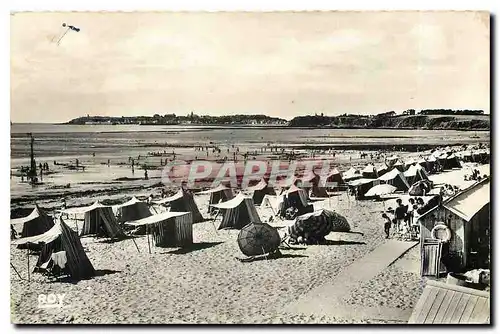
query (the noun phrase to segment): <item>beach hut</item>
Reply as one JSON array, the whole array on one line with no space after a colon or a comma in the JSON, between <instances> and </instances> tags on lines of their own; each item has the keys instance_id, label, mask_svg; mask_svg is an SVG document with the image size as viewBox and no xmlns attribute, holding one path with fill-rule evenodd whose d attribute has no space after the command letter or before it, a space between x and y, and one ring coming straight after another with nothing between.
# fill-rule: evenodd
<instances>
[{"instance_id":1,"label":"beach hut","mask_svg":"<svg viewBox=\"0 0 500 334\"><path fill-rule=\"evenodd\" d=\"M222 184L221 184L215 188L200 192L200 194L210 194L209 204L209 208L208 211L210 214L214 212L215 208L211 205L221 202L224 202L234 198L234 194L232 189Z\"/></svg>"},{"instance_id":2,"label":"beach hut","mask_svg":"<svg viewBox=\"0 0 500 334\"><path fill-rule=\"evenodd\" d=\"M408 170L404 172L404 175L408 182L410 186L419 181L429 180L428 176L424 168L418 164L414 165L412 165Z\"/></svg>"},{"instance_id":3,"label":"beach hut","mask_svg":"<svg viewBox=\"0 0 500 334\"><path fill-rule=\"evenodd\" d=\"M360 171L355 169L355 168L352 167L342 175L344 181L345 180L347 182L357 179L363 178L362 177L362 175Z\"/></svg>"},{"instance_id":4,"label":"beach hut","mask_svg":"<svg viewBox=\"0 0 500 334\"><path fill-rule=\"evenodd\" d=\"M49 230L42 234L30 237L15 240L13 243L18 245L27 244L38 244L43 245L42 250L39 255L35 270L38 272L49 272L53 275L57 276L67 274L73 279L85 279L95 276L95 271L86 254L82 246L78 235L66 225L61 217L55 225Z\"/></svg>"},{"instance_id":5,"label":"beach hut","mask_svg":"<svg viewBox=\"0 0 500 334\"><path fill-rule=\"evenodd\" d=\"M428 280L421 296L417 302L408 322L410 324L490 324L490 293L472 288Z\"/></svg>"},{"instance_id":6,"label":"beach hut","mask_svg":"<svg viewBox=\"0 0 500 334\"><path fill-rule=\"evenodd\" d=\"M367 179L363 178L361 179L353 180L348 183L349 187L354 191L355 197L357 199L365 199L365 195L368 190L377 185L380 184L380 181L376 179Z\"/></svg>"},{"instance_id":7,"label":"beach hut","mask_svg":"<svg viewBox=\"0 0 500 334\"><path fill-rule=\"evenodd\" d=\"M372 178L373 179L377 178L378 176L377 170L373 164L369 164L360 172L362 173L362 177L368 179Z\"/></svg>"},{"instance_id":8,"label":"beach hut","mask_svg":"<svg viewBox=\"0 0 500 334\"><path fill-rule=\"evenodd\" d=\"M394 186L399 190L404 192L405 191L409 190L410 186L403 173L396 168L393 168L393 169L377 179L383 183L387 183L390 184Z\"/></svg>"},{"instance_id":9,"label":"beach hut","mask_svg":"<svg viewBox=\"0 0 500 334\"><path fill-rule=\"evenodd\" d=\"M41 234L47 231L54 226L53 218L48 215L35 203L35 207L31 213L27 216L22 218L12 219L10 223L13 225L16 230L21 229L20 237L23 238L29 237Z\"/></svg>"},{"instance_id":10,"label":"beach hut","mask_svg":"<svg viewBox=\"0 0 500 334\"><path fill-rule=\"evenodd\" d=\"M181 188L178 192L171 196L154 202L153 203L160 205L168 205L171 212L191 212L192 214L193 223L198 223L204 221L204 219L200 212L198 207L195 202L193 194L189 191Z\"/></svg>"},{"instance_id":11,"label":"beach hut","mask_svg":"<svg viewBox=\"0 0 500 334\"><path fill-rule=\"evenodd\" d=\"M193 242L193 234L192 232L193 216L191 212L174 212L170 211L150 216L139 220L127 222L126 224L137 227L140 227L144 226L148 232L148 248L149 246L149 234L151 234L155 246L160 247L183 247L191 245Z\"/></svg>"},{"instance_id":12,"label":"beach hut","mask_svg":"<svg viewBox=\"0 0 500 334\"><path fill-rule=\"evenodd\" d=\"M63 213L68 215L75 214L73 215L84 214L84 223L81 231L80 232L80 236L93 235L100 237L105 237L113 239L122 239L125 235L119 225L114 215L111 207L103 205L98 201L88 207L78 207L62 210Z\"/></svg>"},{"instance_id":13,"label":"beach hut","mask_svg":"<svg viewBox=\"0 0 500 334\"><path fill-rule=\"evenodd\" d=\"M151 214L149 207L147 203L139 200L134 196L130 200L124 203L116 205L112 207L113 212L117 218L117 221L121 224L127 221L138 220L150 216Z\"/></svg>"},{"instance_id":14,"label":"beach hut","mask_svg":"<svg viewBox=\"0 0 500 334\"><path fill-rule=\"evenodd\" d=\"M229 228L240 229L244 226L250 223L262 223L254 205L252 197L240 193L235 197L228 201L217 204L213 204L212 206L218 209L222 212L222 220L218 228L219 229Z\"/></svg>"},{"instance_id":15,"label":"beach hut","mask_svg":"<svg viewBox=\"0 0 500 334\"><path fill-rule=\"evenodd\" d=\"M490 246L490 179L486 178L449 198L440 204L422 214L419 218L421 226L422 263L426 265L422 269L422 274L436 275L434 268L441 268L440 271L459 272L465 269L489 268ZM431 246L437 242L438 246Z\"/></svg>"},{"instance_id":16,"label":"beach hut","mask_svg":"<svg viewBox=\"0 0 500 334\"><path fill-rule=\"evenodd\" d=\"M266 195L276 195L276 193L273 187L269 186L268 182L264 179L262 179L255 185L247 188L246 190L252 193L252 195L253 201L255 205L261 205L261 204L263 200Z\"/></svg>"}]
</instances>

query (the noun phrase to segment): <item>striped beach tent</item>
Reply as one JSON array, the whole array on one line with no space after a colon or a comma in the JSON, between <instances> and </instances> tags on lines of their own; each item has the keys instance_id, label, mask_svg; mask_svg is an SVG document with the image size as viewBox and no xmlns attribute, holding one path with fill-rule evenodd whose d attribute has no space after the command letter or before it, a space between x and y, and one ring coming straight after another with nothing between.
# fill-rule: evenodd
<instances>
[{"instance_id":1,"label":"striped beach tent","mask_svg":"<svg viewBox=\"0 0 500 334\"><path fill-rule=\"evenodd\" d=\"M307 213L297 217L295 223L287 229L292 240L297 240L301 237L307 243L314 243L323 241L326 235L327 235L331 232L350 232L350 226L344 217L333 211L323 209L308 213Z\"/></svg>"},{"instance_id":2,"label":"striped beach tent","mask_svg":"<svg viewBox=\"0 0 500 334\"><path fill-rule=\"evenodd\" d=\"M401 171L396 168L393 168L393 169L377 179L381 181L381 182L390 184L396 187L398 190L405 191L409 190L410 186L404 175Z\"/></svg>"},{"instance_id":3,"label":"striped beach tent","mask_svg":"<svg viewBox=\"0 0 500 334\"><path fill-rule=\"evenodd\" d=\"M246 191L248 191L252 193L252 197L255 205L261 205L261 204L263 200L266 195L276 195L276 193L273 187L269 186L268 181L267 183L265 179L261 179L256 185L246 188Z\"/></svg>"},{"instance_id":4,"label":"striped beach tent","mask_svg":"<svg viewBox=\"0 0 500 334\"><path fill-rule=\"evenodd\" d=\"M137 227L146 226L150 226L149 230L153 238L155 246L160 247L182 247L191 245L193 243L192 226L193 221L191 212L175 212L169 211L135 221L127 222L126 224Z\"/></svg>"},{"instance_id":5,"label":"striped beach tent","mask_svg":"<svg viewBox=\"0 0 500 334\"><path fill-rule=\"evenodd\" d=\"M404 172L404 176L405 176L410 186L419 181L425 180L429 180L428 176L425 170L421 165L417 164L412 166L406 171Z\"/></svg>"},{"instance_id":6,"label":"striped beach tent","mask_svg":"<svg viewBox=\"0 0 500 334\"><path fill-rule=\"evenodd\" d=\"M88 207L76 207L63 210L62 212L69 215L72 214L84 214L84 223L81 231L80 232L80 236L93 235L100 237L105 237L113 239L122 239L125 235L118 223L114 215L111 207L103 205L98 201Z\"/></svg>"},{"instance_id":7,"label":"striped beach tent","mask_svg":"<svg viewBox=\"0 0 500 334\"><path fill-rule=\"evenodd\" d=\"M200 194L210 194L209 205L209 206L208 212L211 213L216 210L211 206L214 204L218 204L218 203L227 201L235 197L232 189L222 184L221 184L215 188L200 192Z\"/></svg>"},{"instance_id":8,"label":"striped beach tent","mask_svg":"<svg viewBox=\"0 0 500 334\"><path fill-rule=\"evenodd\" d=\"M136 220L151 216L151 212L147 203L139 200L134 196L130 200L124 203L116 205L112 207L113 212L117 218L118 222L121 223L128 221Z\"/></svg>"},{"instance_id":9,"label":"striped beach tent","mask_svg":"<svg viewBox=\"0 0 500 334\"><path fill-rule=\"evenodd\" d=\"M261 223L261 221L254 204L252 197L240 193L235 197L228 201L217 204L213 204L212 206L220 210L222 214L222 220L218 228L219 229L229 228L240 229L250 223Z\"/></svg>"},{"instance_id":10,"label":"striped beach tent","mask_svg":"<svg viewBox=\"0 0 500 334\"><path fill-rule=\"evenodd\" d=\"M35 207L31 213L27 216L22 218L13 219L9 222L17 230L22 228L21 234L21 238L29 237L41 234L47 231L54 226L53 218L48 215L35 203Z\"/></svg>"},{"instance_id":11,"label":"striped beach tent","mask_svg":"<svg viewBox=\"0 0 500 334\"><path fill-rule=\"evenodd\" d=\"M27 244L39 244L43 245L42 250L39 257L34 271L53 271L57 270L60 274L66 274L75 279L85 279L95 276L95 271L83 248L77 233L72 230L65 223L61 217L58 222L49 230L40 235L15 240L13 243L18 245Z\"/></svg>"},{"instance_id":12,"label":"striped beach tent","mask_svg":"<svg viewBox=\"0 0 500 334\"><path fill-rule=\"evenodd\" d=\"M193 194L189 191L181 188L178 192L171 196L157 201L153 201L153 203L163 205L169 205L170 211L177 212L191 212L193 216L193 223L198 223L204 221L204 219L200 212L198 207L195 202Z\"/></svg>"},{"instance_id":13,"label":"striped beach tent","mask_svg":"<svg viewBox=\"0 0 500 334\"><path fill-rule=\"evenodd\" d=\"M332 183L336 182L337 184L337 186L343 184L344 182L342 175L338 169L337 168L333 168L327 175L326 178L326 182L328 183Z\"/></svg>"}]
</instances>

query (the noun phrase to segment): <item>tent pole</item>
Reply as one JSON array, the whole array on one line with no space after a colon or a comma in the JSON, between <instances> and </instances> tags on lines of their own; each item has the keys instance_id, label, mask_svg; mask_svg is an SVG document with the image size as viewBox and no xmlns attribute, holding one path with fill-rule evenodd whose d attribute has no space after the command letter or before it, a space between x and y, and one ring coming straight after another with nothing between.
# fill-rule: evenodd
<instances>
[{"instance_id":1,"label":"tent pole","mask_svg":"<svg viewBox=\"0 0 500 334\"><path fill-rule=\"evenodd\" d=\"M12 263L10 263L12 268L13 268L16 273L21 280L23 280L23 279L15 267Z\"/></svg>"},{"instance_id":2,"label":"tent pole","mask_svg":"<svg viewBox=\"0 0 500 334\"><path fill-rule=\"evenodd\" d=\"M27 259L28 275L28 282L30 282L30 270L29 255L29 242L27 245L28 249L27 247Z\"/></svg>"},{"instance_id":3,"label":"tent pole","mask_svg":"<svg viewBox=\"0 0 500 334\"><path fill-rule=\"evenodd\" d=\"M75 212L74 217L76 229L77 234L79 234L77 221L76 214Z\"/></svg>"},{"instance_id":4,"label":"tent pole","mask_svg":"<svg viewBox=\"0 0 500 334\"><path fill-rule=\"evenodd\" d=\"M137 249L138 253L140 253L139 249L134 237L132 235L132 240L135 245Z\"/></svg>"},{"instance_id":5,"label":"tent pole","mask_svg":"<svg viewBox=\"0 0 500 334\"><path fill-rule=\"evenodd\" d=\"M149 254L151 254L151 249L149 239L149 225L146 225L146 233L147 237L148 247Z\"/></svg>"}]
</instances>

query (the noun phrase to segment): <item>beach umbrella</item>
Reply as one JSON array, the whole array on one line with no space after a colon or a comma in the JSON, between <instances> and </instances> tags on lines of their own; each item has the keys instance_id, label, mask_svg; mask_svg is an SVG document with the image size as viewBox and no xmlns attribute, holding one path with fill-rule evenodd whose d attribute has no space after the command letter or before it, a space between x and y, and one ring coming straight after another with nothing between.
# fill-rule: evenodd
<instances>
[{"instance_id":1,"label":"beach umbrella","mask_svg":"<svg viewBox=\"0 0 500 334\"><path fill-rule=\"evenodd\" d=\"M241 229L237 240L241 252L247 256L255 256L273 252L278 249L281 239L276 229L268 224L264 223L250 223Z\"/></svg>"},{"instance_id":2,"label":"beach umbrella","mask_svg":"<svg viewBox=\"0 0 500 334\"><path fill-rule=\"evenodd\" d=\"M314 212L305 214L298 217L293 225L287 228L291 238L296 240L301 237L307 240L305 241L311 242L318 241L322 239L331 232L350 232L350 227L346 218L333 211L322 209Z\"/></svg>"},{"instance_id":3,"label":"beach umbrella","mask_svg":"<svg viewBox=\"0 0 500 334\"><path fill-rule=\"evenodd\" d=\"M397 189L397 188L389 184L380 184L375 186L368 190L368 191L365 195L366 197L375 196L379 196L394 193Z\"/></svg>"}]
</instances>

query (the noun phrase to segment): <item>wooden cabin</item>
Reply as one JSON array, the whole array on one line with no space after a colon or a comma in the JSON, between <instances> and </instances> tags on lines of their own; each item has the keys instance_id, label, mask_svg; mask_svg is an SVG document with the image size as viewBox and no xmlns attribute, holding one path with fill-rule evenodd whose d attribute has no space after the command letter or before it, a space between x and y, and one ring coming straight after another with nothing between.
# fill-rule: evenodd
<instances>
[{"instance_id":1,"label":"wooden cabin","mask_svg":"<svg viewBox=\"0 0 500 334\"><path fill-rule=\"evenodd\" d=\"M477 268L489 268L490 256L490 178L485 179L458 193L422 215L419 219L420 224L422 267L422 275L438 275L444 272L457 272ZM447 226L450 232L450 239L446 242L441 242L432 235L433 228L440 223Z\"/></svg>"}]
</instances>

